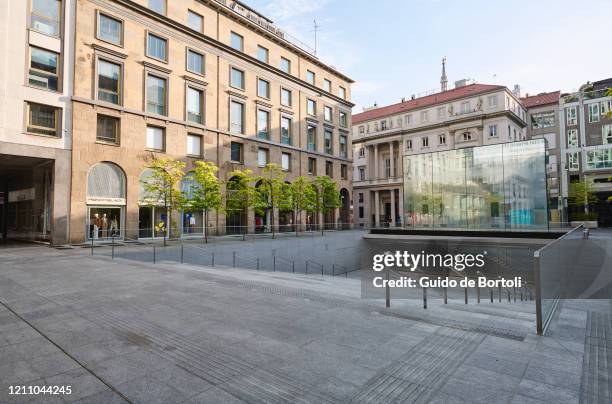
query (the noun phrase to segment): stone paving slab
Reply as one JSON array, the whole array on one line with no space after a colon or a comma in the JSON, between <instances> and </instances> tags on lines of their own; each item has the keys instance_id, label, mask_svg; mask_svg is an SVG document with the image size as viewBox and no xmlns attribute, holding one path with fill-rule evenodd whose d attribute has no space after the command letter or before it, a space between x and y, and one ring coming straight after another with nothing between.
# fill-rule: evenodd
<instances>
[{"instance_id":1,"label":"stone paving slab","mask_svg":"<svg viewBox=\"0 0 612 404\"><path fill-rule=\"evenodd\" d=\"M547 337L536 337L533 302L465 304L452 301L446 306L434 301L426 312L419 301L394 301L392 310L385 310L383 302L360 299L360 280L234 269L197 267L187 265L138 263L38 247L0 250L0 301L12 310L0 304L0 402L24 402L28 400L47 402L117 403L121 402L262 403L426 402L465 403L601 402L609 397L607 369L599 358L608 358L612 345L601 313L610 313L610 303L566 302ZM9 384L48 385L52 383L74 385L73 395L61 397L8 397ZM493 335L473 325L493 324L501 332Z\"/></svg>"}]
</instances>

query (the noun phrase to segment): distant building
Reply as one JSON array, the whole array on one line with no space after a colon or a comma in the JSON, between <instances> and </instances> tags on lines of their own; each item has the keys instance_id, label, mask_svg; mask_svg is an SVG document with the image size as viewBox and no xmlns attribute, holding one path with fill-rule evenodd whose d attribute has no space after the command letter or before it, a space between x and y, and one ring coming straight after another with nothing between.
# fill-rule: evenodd
<instances>
[{"instance_id":1,"label":"distant building","mask_svg":"<svg viewBox=\"0 0 612 404\"><path fill-rule=\"evenodd\" d=\"M553 224L567 221L564 211L564 204L561 194L560 188L561 184L560 177L563 171L561 165L560 119L559 106L560 91L554 91L531 96L528 94L521 100L524 106L527 110L527 139L534 139L542 138L546 139L547 155L546 170L547 174L548 204L551 224Z\"/></svg>"},{"instance_id":2,"label":"distant building","mask_svg":"<svg viewBox=\"0 0 612 404\"><path fill-rule=\"evenodd\" d=\"M481 84L467 84L463 81L458 81L453 89L403 101L396 104L372 109L353 116L354 189L354 221L359 226L387 226L410 225L413 218L404 209L403 157L442 151L525 140L527 136L527 113L518 96L504 86ZM446 75L444 70L440 88L444 88Z\"/></svg>"},{"instance_id":3,"label":"distant building","mask_svg":"<svg viewBox=\"0 0 612 404\"><path fill-rule=\"evenodd\" d=\"M561 166L565 174L561 177L562 183L562 198L567 204L569 185L572 181L587 179L594 181L599 202L592 210L598 213L599 226L612 226L612 210L607 200L612 194L612 119L606 116L608 112L612 110L612 97L608 96L608 89L612 87L612 78L582 85L578 92L562 95L560 101ZM570 220L573 212L569 208L569 214Z\"/></svg>"}]
</instances>

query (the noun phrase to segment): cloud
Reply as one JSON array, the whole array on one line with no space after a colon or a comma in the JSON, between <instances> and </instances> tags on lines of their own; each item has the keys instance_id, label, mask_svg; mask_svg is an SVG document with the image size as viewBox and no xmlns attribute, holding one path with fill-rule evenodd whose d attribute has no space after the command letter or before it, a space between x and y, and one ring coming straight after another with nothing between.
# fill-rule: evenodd
<instances>
[{"instance_id":1,"label":"cloud","mask_svg":"<svg viewBox=\"0 0 612 404\"><path fill-rule=\"evenodd\" d=\"M313 13L323 8L328 4L330 0L271 0L265 7L266 14L276 21L281 22L287 21L303 15Z\"/></svg>"}]
</instances>

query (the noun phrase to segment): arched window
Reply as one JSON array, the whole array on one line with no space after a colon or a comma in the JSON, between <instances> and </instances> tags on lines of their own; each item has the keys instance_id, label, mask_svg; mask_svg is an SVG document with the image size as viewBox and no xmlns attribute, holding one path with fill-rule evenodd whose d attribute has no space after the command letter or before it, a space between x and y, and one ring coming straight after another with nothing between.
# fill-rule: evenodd
<instances>
[{"instance_id":1,"label":"arched window","mask_svg":"<svg viewBox=\"0 0 612 404\"><path fill-rule=\"evenodd\" d=\"M120 167L112 163L103 162L105 163L99 163L92 167L88 175L87 190L87 197L88 201L113 201L117 203L123 202L125 205L126 191L126 178L124 173Z\"/></svg>"}]
</instances>

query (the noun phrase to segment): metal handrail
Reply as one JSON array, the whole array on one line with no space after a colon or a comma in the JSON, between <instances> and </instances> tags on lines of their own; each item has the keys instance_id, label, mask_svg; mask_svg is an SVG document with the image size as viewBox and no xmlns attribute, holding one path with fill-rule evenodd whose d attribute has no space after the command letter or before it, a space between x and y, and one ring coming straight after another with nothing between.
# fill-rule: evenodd
<instances>
[{"instance_id":1,"label":"metal handrail","mask_svg":"<svg viewBox=\"0 0 612 404\"><path fill-rule=\"evenodd\" d=\"M313 260L306 260L305 263L306 265L305 274L308 274L309 267L309 263L315 264L321 268L321 274L323 277L324 273L324 265L317 262Z\"/></svg>"},{"instance_id":2,"label":"metal handrail","mask_svg":"<svg viewBox=\"0 0 612 404\"><path fill-rule=\"evenodd\" d=\"M290 263L292 267L292 273L295 273L295 261L281 256L278 256L274 255L273 258L273 270L275 273L276 269L276 264L277 258L278 258L285 261L286 262Z\"/></svg>"}]
</instances>

